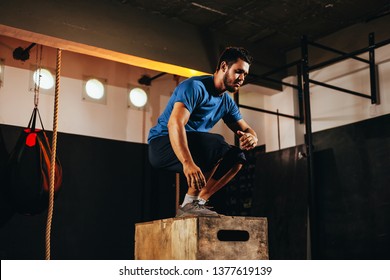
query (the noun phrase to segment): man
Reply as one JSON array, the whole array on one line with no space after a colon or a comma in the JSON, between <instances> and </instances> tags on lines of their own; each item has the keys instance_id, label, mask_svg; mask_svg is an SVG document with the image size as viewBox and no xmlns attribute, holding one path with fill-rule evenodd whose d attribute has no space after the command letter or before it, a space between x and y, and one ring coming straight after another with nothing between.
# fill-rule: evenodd
<instances>
[{"instance_id":1,"label":"man","mask_svg":"<svg viewBox=\"0 0 390 280\"><path fill-rule=\"evenodd\" d=\"M245 161L245 155L240 148L227 144L222 136L207 132L221 119L239 138L241 148L245 150L253 149L257 144L258 139L256 133L242 118L237 106L227 92L236 92L243 83L245 78L248 74L252 58L245 49L236 47L228 47L221 55L214 75L194 77L188 79L179 84L173 93L164 111L159 118L157 125L150 130L148 139L149 145L149 158L153 167L179 172L183 172L187 180L188 190L183 202L177 212L176 217L191 215L209 215L214 216L219 214L207 207L208 199L231 180L238 173Z\"/></svg>"}]
</instances>

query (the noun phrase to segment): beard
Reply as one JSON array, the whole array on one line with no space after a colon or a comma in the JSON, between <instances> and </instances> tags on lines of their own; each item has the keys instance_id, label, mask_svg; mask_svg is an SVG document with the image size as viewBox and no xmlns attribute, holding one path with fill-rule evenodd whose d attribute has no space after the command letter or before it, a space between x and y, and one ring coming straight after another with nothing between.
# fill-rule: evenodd
<instances>
[{"instance_id":1,"label":"beard","mask_svg":"<svg viewBox=\"0 0 390 280\"><path fill-rule=\"evenodd\" d=\"M237 82L233 77L232 79L229 75L228 76L229 72L228 70L224 75L223 80L224 85L227 91L231 92L232 93L236 92L238 89L239 88L235 85Z\"/></svg>"}]
</instances>

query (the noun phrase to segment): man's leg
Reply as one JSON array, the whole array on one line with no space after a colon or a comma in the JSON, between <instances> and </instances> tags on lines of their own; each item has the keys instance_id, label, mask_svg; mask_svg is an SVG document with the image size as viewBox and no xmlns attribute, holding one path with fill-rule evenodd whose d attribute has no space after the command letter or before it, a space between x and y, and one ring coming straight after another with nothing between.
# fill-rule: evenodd
<instances>
[{"instance_id":1,"label":"man's leg","mask_svg":"<svg viewBox=\"0 0 390 280\"><path fill-rule=\"evenodd\" d=\"M198 197L200 192L199 190L194 188L188 187L188 189L183 201L184 202L180 205L183 206L184 206L188 203L192 203L194 200L198 200ZM209 181L214 174L219 165L220 162L218 162L211 171L207 172L204 173L204 175L207 183ZM207 184L206 185L207 187Z\"/></svg>"},{"instance_id":2,"label":"man's leg","mask_svg":"<svg viewBox=\"0 0 390 280\"><path fill-rule=\"evenodd\" d=\"M187 194L181 207L178 211L182 211L185 206L195 200L199 200L199 195L203 203L225 185L235 176L242 166L242 164L245 160L245 157L240 149L236 147L232 147L226 143L224 139L221 135L208 133L188 133L187 137L190 150L195 162L200 166L202 170L209 170L204 173L206 180L206 186L200 191L193 188L188 188ZM177 172L182 172L182 166L173 151L168 136L163 136L152 140L149 145L149 157L151 164L155 167ZM198 207L195 205L196 210L200 210L199 215L218 214L203 207Z\"/></svg>"},{"instance_id":3,"label":"man's leg","mask_svg":"<svg viewBox=\"0 0 390 280\"><path fill-rule=\"evenodd\" d=\"M236 147L231 146L229 149L217 163L211 171L205 174L206 180L206 186L201 189L200 191L190 188L185 199L186 204L183 203L181 208L178 211L178 216L193 215L219 215L214 211L210 210L206 205L207 200L215 193L223 187L230 181L232 180L242 167L245 160L245 156L242 150ZM191 193L193 198L190 201L188 198ZM197 199L195 201L195 195L198 195Z\"/></svg>"},{"instance_id":4,"label":"man's leg","mask_svg":"<svg viewBox=\"0 0 390 280\"><path fill-rule=\"evenodd\" d=\"M209 198L224 186L233 179L238 172L239 172L243 165L239 163L236 164L224 174L221 178L217 179L216 179L212 177L214 174L219 165L219 162L213 169L213 170L204 174L207 182L205 187L200 191L194 188L188 188L187 194L191 195L192 196L197 196L207 201Z\"/></svg>"},{"instance_id":5,"label":"man's leg","mask_svg":"<svg viewBox=\"0 0 390 280\"><path fill-rule=\"evenodd\" d=\"M246 160L245 156L242 150L237 147L232 146L224 155L218 166L211 177L207 182L205 187L201 191L198 197L205 201L207 201L210 197L224 186L233 179L235 175L239 172L243 165Z\"/></svg>"},{"instance_id":6,"label":"man's leg","mask_svg":"<svg viewBox=\"0 0 390 280\"><path fill-rule=\"evenodd\" d=\"M241 163L237 163L224 175L219 179L216 179L212 177L208 180L205 187L199 192L198 197L198 198L206 201L214 194L234 178L237 173L239 172L243 165Z\"/></svg>"},{"instance_id":7,"label":"man's leg","mask_svg":"<svg viewBox=\"0 0 390 280\"><path fill-rule=\"evenodd\" d=\"M215 172L219 165L224 154L230 149L230 145L226 143L224 139L221 135L201 132L202 133L192 132L187 134L187 137L190 150L194 160L198 166L202 169L207 183ZM180 207L184 207L186 204L191 203L195 200L198 200L198 196L200 192L198 189L189 187L182 203ZM206 172L203 170L207 170Z\"/></svg>"},{"instance_id":8,"label":"man's leg","mask_svg":"<svg viewBox=\"0 0 390 280\"><path fill-rule=\"evenodd\" d=\"M205 204L210 197L224 186L230 181L231 181L238 172L242 168L243 164L237 163L232 167L221 177L214 178L213 174L220 166L218 165L215 167L212 173L206 175L207 181L206 186L200 191L193 188L188 188L188 191L181 206L178 210L176 217L184 216L189 215L195 215L218 216L218 213L209 209Z\"/></svg>"}]
</instances>

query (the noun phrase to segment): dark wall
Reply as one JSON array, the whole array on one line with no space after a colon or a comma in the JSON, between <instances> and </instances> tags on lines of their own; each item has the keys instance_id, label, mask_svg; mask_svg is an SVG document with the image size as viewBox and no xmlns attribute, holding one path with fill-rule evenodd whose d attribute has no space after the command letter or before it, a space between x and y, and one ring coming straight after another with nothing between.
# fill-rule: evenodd
<instances>
[{"instance_id":1,"label":"dark wall","mask_svg":"<svg viewBox=\"0 0 390 280\"><path fill-rule=\"evenodd\" d=\"M254 149L249 151L244 151L246 159L246 163L235 177L225 186L210 198L210 203L218 213L231 216L253 216L252 209L256 197L254 196L256 175L256 160L259 155L265 153L265 145L258 146Z\"/></svg>"},{"instance_id":2,"label":"dark wall","mask_svg":"<svg viewBox=\"0 0 390 280\"><path fill-rule=\"evenodd\" d=\"M390 129L390 114L380 117L336 128L318 132L313 135L315 153L314 154L314 167L317 211L319 259L390 259Z\"/></svg>"},{"instance_id":3,"label":"dark wall","mask_svg":"<svg viewBox=\"0 0 390 280\"><path fill-rule=\"evenodd\" d=\"M52 240L52 259L133 259L134 223L175 216L175 175L152 169L147 159L147 145L60 133L58 137L58 156L62 162L64 174L63 186L55 204ZM318 259L389 259L390 237L390 114L365 121L314 133L314 155L315 203L318 214L315 218L318 226ZM265 154L256 154L255 173L253 177L251 163L236 179L232 185L217 195L226 204L215 205L229 215L246 215L267 217L269 224L269 247L270 259L306 259L306 242L308 195L307 174L307 160L300 155L306 153L303 145ZM15 213L7 204L3 193L0 198L0 259L43 259L46 213L34 216L26 216ZM0 165L3 165L22 128L0 125ZM250 209L243 207L248 201L246 196L249 189L252 194ZM235 197L240 204L230 204ZM254 180L253 189L247 184ZM0 179L2 189L5 183Z\"/></svg>"},{"instance_id":4,"label":"dark wall","mask_svg":"<svg viewBox=\"0 0 390 280\"><path fill-rule=\"evenodd\" d=\"M52 259L133 259L134 237L134 227L135 223L174 216L175 202L174 174L161 172L151 168L147 158L147 145L60 133L58 134L57 154L63 166L63 184L55 204L52 233ZM44 259L45 246L44 241L47 212L33 216L26 216L15 213L11 205L7 205L6 197L2 194L0 201L0 255L2 259ZM0 125L0 133L3 139L0 144L1 165L3 165L21 130L19 127ZM7 187L2 180L2 188Z\"/></svg>"},{"instance_id":5,"label":"dark wall","mask_svg":"<svg viewBox=\"0 0 390 280\"><path fill-rule=\"evenodd\" d=\"M318 241L314 258L319 259L390 259L390 139L390 115L386 115L364 121L318 132L313 134L314 156L314 203L315 209L313 219L317 234L313 239ZM306 259L306 240L308 199L307 160L298 153L305 153L305 146L298 146L257 156L256 167L256 176L253 201L252 215L267 217L269 225L269 251L270 259Z\"/></svg>"},{"instance_id":6,"label":"dark wall","mask_svg":"<svg viewBox=\"0 0 390 280\"><path fill-rule=\"evenodd\" d=\"M267 217L268 221L269 254L270 260L303 259L307 259L307 215L308 195L307 172L307 160L301 155L305 153L305 146L298 146L273 152L258 155L256 162L255 172L256 172L252 212L253 216Z\"/></svg>"}]
</instances>

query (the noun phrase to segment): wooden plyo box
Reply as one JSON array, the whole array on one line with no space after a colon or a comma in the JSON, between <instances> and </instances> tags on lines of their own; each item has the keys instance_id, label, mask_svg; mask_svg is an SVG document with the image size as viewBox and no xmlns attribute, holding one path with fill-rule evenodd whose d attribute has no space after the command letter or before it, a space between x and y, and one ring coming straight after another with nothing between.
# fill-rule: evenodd
<instances>
[{"instance_id":1,"label":"wooden plyo box","mask_svg":"<svg viewBox=\"0 0 390 280\"><path fill-rule=\"evenodd\" d=\"M191 217L174 218L158 220L142 223L135 224L135 260L156 260L160 259L173 260L175 259L182 260L263 260L269 258L268 251L268 227L266 218L252 217L224 216L215 217L211 216L189 216Z\"/></svg>"}]
</instances>

